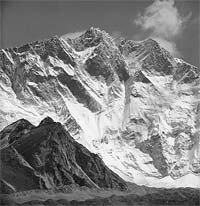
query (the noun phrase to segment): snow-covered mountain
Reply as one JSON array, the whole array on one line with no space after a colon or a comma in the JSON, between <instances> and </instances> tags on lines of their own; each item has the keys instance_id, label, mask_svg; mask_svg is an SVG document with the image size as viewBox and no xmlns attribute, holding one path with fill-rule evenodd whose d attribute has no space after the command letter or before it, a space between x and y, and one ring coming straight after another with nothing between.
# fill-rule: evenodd
<instances>
[{"instance_id":1,"label":"snow-covered mountain","mask_svg":"<svg viewBox=\"0 0 200 206\"><path fill-rule=\"evenodd\" d=\"M91 28L78 38L72 39L61 37L55 37L46 40L29 43L20 47L0 50L0 130L9 124L21 118L28 119L32 124L36 124L48 115L55 120L61 122L72 137L91 151L98 154L109 168L126 180L140 184L161 187L186 186L199 187L200 177L200 88L200 69L195 67L180 59L174 58L155 41L150 39L139 42L124 40L117 42L106 32L95 28ZM1 142L1 147L6 147L9 139L4 137Z\"/></svg>"}]
</instances>

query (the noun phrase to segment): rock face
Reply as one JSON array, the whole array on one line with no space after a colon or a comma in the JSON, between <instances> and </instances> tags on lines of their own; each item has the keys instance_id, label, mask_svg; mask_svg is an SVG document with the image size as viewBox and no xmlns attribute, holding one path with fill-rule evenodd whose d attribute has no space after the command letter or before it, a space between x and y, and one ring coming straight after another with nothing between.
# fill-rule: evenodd
<instances>
[{"instance_id":1,"label":"rock face","mask_svg":"<svg viewBox=\"0 0 200 206\"><path fill-rule=\"evenodd\" d=\"M21 137L23 135L29 132L34 127L31 123L24 119L22 119L15 122L10 125L9 125L1 131L0 132L1 145L0 147L2 148L9 145L10 144Z\"/></svg>"},{"instance_id":2,"label":"rock face","mask_svg":"<svg viewBox=\"0 0 200 206\"><path fill-rule=\"evenodd\" d=\"M16 139L6 147L1 150L1 178L2 184L1 189L1 193L8 193L14 191L21 191L37 189L53 189L65 186L71 184L76 184L80 186L86 186L92 188L111 188L123 190L127 188L126 183L117 175L109 169L105 165L99 156L90 152L83 146L76 142L64 128L60 123L56 123L50 118L46 118L40 123L38 127L32 127L27 133L21 134L20 138ZM26 120L19 120L19 121L9 126L14 128L10 132L11 135L15 132L22 132L24 128L15 127L16 125L23 124ZM1 132L8 132L8 127ZM27 125L32 125L26 121Z\"/></svg>"},{"instance_id":3,"label":"rock face","mask_svg":"<svg viewBox=\"0 0 200 206\"><path fill-rule=\"evenodd\" d=\"M172 56L151 38L140 42L129 40L123 40L117 43L104 31L95 28L91 28L76 39L67 39L63 37L55 37L47 40L30 43L18 48L0 49L0 92L1 96L0 107L0 127L2 128L19 119L23 118L35 124L47 115L62 123L72 137L91 151L100 155L107 166L126 180L140 184L155 186L197 186L197 179L199 182L200 162L200 134L199 130L200 104L200 69ZM17 139L21 134L17 132L9 135L4 132L4 145ZM22 134L26 134L33 127L24 123Z\"/></svg>"}]
</instances>

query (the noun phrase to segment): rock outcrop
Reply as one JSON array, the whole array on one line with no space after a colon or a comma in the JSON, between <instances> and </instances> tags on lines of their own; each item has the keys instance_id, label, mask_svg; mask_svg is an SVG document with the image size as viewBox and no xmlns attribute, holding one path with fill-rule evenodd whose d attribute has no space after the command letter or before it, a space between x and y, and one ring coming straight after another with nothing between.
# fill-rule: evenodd
<instances>
[{"instance_id":1,"label":"rock outcrop","mask_svg":"<svg viewBox=\"0 0 200 206\"><path fill-rule=\"evenodd\" d=\"M127 186L124 180L123 180L106 166L99 156L90 152L83 146L75 141L60 123L55 122L50 118L48 117L41 121L38 127L34 127L27 121L23 119L18 121L7 127L1 132L10 136L14 134L22 134L18 138L14 140L1 150L1 181L5 184L1 184L1 194L12 189L14 192L38 189L52 189L61 188L67 185L74 184L81 186L86 186L90 188L110 188L122 190L126 190ZM28 131L24 132L24 127L18 127L15 125L26 125L31 125Z\"/></svg>"}]
</instances>

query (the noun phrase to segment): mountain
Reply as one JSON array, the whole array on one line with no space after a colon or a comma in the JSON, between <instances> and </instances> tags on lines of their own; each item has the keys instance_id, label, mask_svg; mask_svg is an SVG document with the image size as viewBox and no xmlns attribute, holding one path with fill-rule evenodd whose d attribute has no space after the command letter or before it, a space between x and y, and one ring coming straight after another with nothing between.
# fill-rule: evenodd
<instances>
[{"instance_id":1,"label":"mountain","mask_svg":"<svg viewBox=\"0 0 200 206\"><path fill-rule=\"evenodd\" d=\"M3 150L16 154L18 148L12 147L11 151L7 151L7 146L21 140L21 136L25 136L33 131L37 130L32 124L36 124L47 116L62 124L71 137L87 148L91 152L98 154L109 168L125 180L139 184L160 187L173 187L182 186L199 187L200 159L200 133L199 129L200 105L200 77L200 69L182 60L173 57L154 40L148 39L138 42L124 39L120 41L116 41L106 32L96 28L91 28L79 37L72 39L56 36L50 39L29 43L19 47L0 50L0 92L1 96L0 107L0 129L6 127L1 134L5 137L0 139ZM7 125L21 119L27 119L30 123L24 120L20 120L19 125L14 123L14 128ZM16 131L19 126L22 130ZM31 147L27 141L27 146Z\"/></svg>"},{"instance_id":2,"label":"mountain","mask_svg":"<svg viewBox=\"0 0 200 206\"><path fill-rule=\"evenodd\" d=\"M1 150L1 181L6 185L13 189L13 191L24 191L34 189L49 189L63 187L70 184L76 184L80 186L86 186L90 188L113 188L121 190L125 190L127 187L126 182L109 169L108 169L99 156L90 152L83 146L75 141L60 123L54 122L51 118L47 117L36 127L35 127L25 120L19 120L5 128L1 134L7 134L5 135L1 135L1 138L9 137L8 146ZM18 125L31 125L31 129L25 133L23 127ZM14 133L17 134L22 133L16 141L11 138ZM0 192L5 194L5 191Z\"/></svg>"},{"instance_id":3,"label":"mountain","mask_svg":"<svg viewBox=\"0 0 200 206\"><path fill-rule=\"evenodd\" d=\"M6 187L1 189L1 193L6 193L7 188L15 192L37 189L54 189L64 187L65 185L76 184L80 186L85 186L91 188L112 188L122 190L126 190L127 186L124 180L123 180L106 166L98 155L92 153L83 146L75 141L60 123L54 122L51 118L47 117L36 127L26 120L19 120L5 128L1 133L2 141L6 138L9 140L8 145L1 150L1 177L2 185ZM13 134L21 134L19 138L15 140L12 139ZM26 130L28 126L30 129Z\"/></svg>"}]
</instances>

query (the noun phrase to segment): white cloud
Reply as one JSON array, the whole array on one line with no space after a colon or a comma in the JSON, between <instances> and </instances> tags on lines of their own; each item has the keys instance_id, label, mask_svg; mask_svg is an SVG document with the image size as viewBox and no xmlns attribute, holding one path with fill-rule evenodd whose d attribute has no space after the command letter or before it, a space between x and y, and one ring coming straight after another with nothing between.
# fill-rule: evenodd
<instances>
[{"instance_id":1,"label":"white cloud","mask_svg":"<svg viewBox=\"0 0 200 206\"><path fill-rule=\"evenodd\" d=\"M166 49L167 49L175 55L180 55L180 52L178 52L175 42L176 38L177 38L181 35L183 30L184 30L185 24L187 22L191 15L191 13L186 16L185 17L181 15L177 8L176 8L174 0L155 0L151 5L146 8L144 13L143 14L139 14L137 18L134 22L136 25L140 26L142 30L146 32L150 32L150 36L156 40Z\"/></svg>"},{"instance_id":2,"label":"white cloud","mask_svg":"<svg viewBox=\"0 0 200 206\"><path fill-rule=\"evenodd\" d=\"M85 31L78 31L70 33L69 33L62 36L63 39L68 39L66 38L75 39L77 37L81 36Z\"/></svg>"},{"instance_id":3,"label":"white cloud","mask_svg":"<svg viewBox=\"0 0 200 206\"><path fill-rule=\"evenodd\" d=\"M118 39L122 37L123 36L121 32L116 30L114 31L112 31L111 36L112 36L116 39Z\"/></svg>"}]
</instances>

